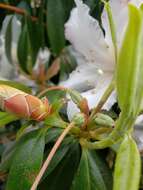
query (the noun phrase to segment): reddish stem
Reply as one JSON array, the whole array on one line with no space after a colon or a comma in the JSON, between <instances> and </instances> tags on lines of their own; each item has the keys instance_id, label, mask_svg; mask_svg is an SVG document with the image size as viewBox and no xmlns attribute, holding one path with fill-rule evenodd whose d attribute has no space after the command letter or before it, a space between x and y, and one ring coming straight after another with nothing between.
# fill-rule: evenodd
<instances>
[{"instance_id":1,"label":"reddish stem","mask_svg":"<svg viewBox=\"0 0 143 190\"><path fill-rule=\"evenodd\" d=\"M62 133L59 137L55 144L54 145L48 156L41 169L34 182L30 190L36 190L39 183L42 177L50 163L57 150L61 144L63 140L70 130L74 127L74 123L69 124L68 126Z\"/></svg>"},{"instance_id":2,"label":"reddish stem","mask_svg":"<svg viewBox=\"0 0 143 190\"><path fill-rule=\"evenodd\" d=\"M4 9L15 12L18 14L25 15L26 13L26 11L25 10L14 6L1 3L0 4L0 8ZM31 16L31 18L33 21L37 21L39 19L37 17Z\"/></svg>"}]
</instances>

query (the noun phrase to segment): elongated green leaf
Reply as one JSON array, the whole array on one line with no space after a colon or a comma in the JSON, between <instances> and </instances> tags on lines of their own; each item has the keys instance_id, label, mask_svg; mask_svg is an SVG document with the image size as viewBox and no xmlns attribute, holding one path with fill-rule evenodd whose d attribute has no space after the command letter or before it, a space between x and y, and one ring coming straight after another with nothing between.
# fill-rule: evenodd
<instances>
[{"instance_id":1,"label":"elongated green leaf","mask_svg":"<svg viewBox=\"0 0 143 190\"><path fill-rule=\"evenodd\" d=\"M10 168L14 155L14 154L16 150L16 143L15 142L11 143L9 146L8 144L4 151L1 158L0 168L0 172L7 172Z\"/></svg>"},{"instance_id":2,"label":"elongated green leaf","mask_svg":"<svg viewBox=\"0 0 143 190\"><path fill-rule=\"evenodd\" d=\"M8 23L6 31L5 41L5 45L6 55L8 59L9 63L12 63L12 57L11 53L12 43L12 25L13 17L11 17Z\"/></svg>"},{"instance_id":3,"label":"elongated green leaf","mask_svg":"<svg viewBox=\"0 0 143 190\"><path fill-rule=\"evenodd\" d=\"M142 18L141 11L132 5L130 3L129 8L129 21L127 29L124 38L121 50L120 50L118 62L117 67L117 90L119 103L121 110L125 110L125 112L132 113L132 116L136 116L140 109L140 105L143 93L143 80L142 82L141 78L143 75L143 58L142 54L143 46L142 44L143 40Z\"/></svg>"},{"instance_id":4,"label":"elongated green leaf","mask_svg":"<svg viewBox=\"0 0 143 190\"><path fill-rule=\"evenodd\" d=\"M67 136L62 143L60 147L57 151L51 162L47 171L46 171L44 176L43 177L44 180L48 175L50 175L51 172L57 167L60 162L62 162L63 157L64 158L71 147L73 142L74 143L75 143L75 139L71 136ZM51 142L51 149L50 147L47 153L48 154L53 146L53 144L56 142L52 143L52 141L50 141L49 144L49 146Z\"/></svg>"},{"instance_id":5,"label":"elongated green leaf","mask_svg":"<svg viewBox=\"0 0 143 190\"><path fill-rule=\"evenodd\" d=\"M25 17L25 21L23 27L19 40L18 45L18 55L19 63L22 69L27 72L31 73L32 71L32 69L36 61L37 55L39 50L41 46L42 44L43 46L43 41L42 34L44 35L41 31L41 25L38 24L40 23L36 23L32 22L30 15L26 15Z\"/></svg>"},{"instance_id":6,"label":"elongated green leaf","mask_svg":"<svg viewBox=\"0 0 143 190\"><path fill-rule=\"evenodd\" d=\"M133 139L130 137L126 136L121 145L118 151L115 165L114 180L114 186L113 190L138 190L139 186L140 176L141 163L139 151L138 152L137 146Z\"/></svg>"},{"instance_id":7,"label":"elongated green leaf","mask_svg":"<svg viewBox=\"0 0 143 190\"><path fill-rule=\"evenodd\" d=\"M18 89L23 91L27 93L31 93L31 89L27 86L24 85L24 84L17 82L13 81L1 80L0 79L0 84L2 84L10 86Z\"/></svg>"},{"instance_id":8,"label":"elongated green leaf","mask_svg":"<svg viewBox=\"0 0 143 190\"><path fill-rule=\"evenodd\" d=\"M0 112L0 127L2 127L11 122L17 120L17 117L11 114L4 112Z\"/></svg>"},{"instance_id":9,"label":"elongated green leaf","mask_svg":"<svg viewBox=\"0 0 143 190\"><path fill-rule=\"evenodd\" d=\"M41 166L43 158L44 147L45 143L45 135L38 130L36 130L25 135L21 138L16 149L10 170L7 183L6 190L29 190Z\"/></svg>"},{"instance_id":10,"label":"elongated green leaf","mask_svg":"<svg viewBox=\"0 0 143 190\"><path fill-rule=\"evenodd\" d=\"M116 30L114 21L111 8L109 2L106 2L105 5L106 13L107 11L108 20L110 28L111 36L113 45L114 45L115 56L117 59L117 43Z\"/></svg>"},{"instance_id":11,"label":"elongated green leaf","mask_svg":"<svg viewBox=\"0 0 143 190\"><path fill-rule=\"evenodd\" d=\"M47 3L47 27L49 40L53 51L55 54L59 54L64 47L65 45L64 28L64 21L65 23L64 12L63 1L61 0L48 0Z\"/></svg>"},{"instance_id":12,"label":"elongated green leaf","mask_svg":"<svg viewBox=\"0 0 143 190\"><path fill-rule=\"evenodd\" d=\"M59 115L53 114L51 115L44 121L46 125L54 127L60 127L65 128L67 125L67 123L63 121Z\"/></svg>"},{"instance_id":13,"label":"elongated green leaf","mask_svg":"<svg viewBox=\"0 0 143 190\"><path fill-rule=\"evenodd\" d=\"M102 160L96 152L97 151L88 151L87 149L83 149L82 152L81 160L79 166L76 176L75 176L71 190L111 190L112 188L112 177L111 172L105 163L106 162Z\"/></svg>"},{"instance_id":14,"label":"elongated green leaf","mask_svg":"<svg viewBox=\"0 0 143 190\"><path fill-rule=\"evenodd\" d=\"M25 23L24 25L21 32L18 43L17 53L20 66L25 72L28 72L29 70L29 68L27 68L27 61L29 46L29 42L28 35L27 26ZM29 59L31 59L30 56Z\"/></svg>"},{"instance_id":15,"label":"elongated green leaf","mask_svg":"<svg viewBox=\"0 0 143 190\"><path fill-rule=\"evenodd\" d=\"M45 137L45 142L46 144L52 142L53 144L58 137L59 137L63 130L61 128L57 128L51 127L53 128L49 128L47 131L47 133Z\"/></svg>"},{"instance_id":16,"label":"elongated green leaf","mask_svg":"<svg viewBox=\"0 0 143 190\"><path fill-rule=\"evenodd\" d=\"M77 141L72 141L69 146L70 146L69 150L68 151L64 157L57 166L40 185L39 188L39 190L47 189L50 190L57 190L58 187L58 190L69 190L71 186L73 178L78 166L80 158L80 149L79 145Z\"/></svg>"}]
</instances>

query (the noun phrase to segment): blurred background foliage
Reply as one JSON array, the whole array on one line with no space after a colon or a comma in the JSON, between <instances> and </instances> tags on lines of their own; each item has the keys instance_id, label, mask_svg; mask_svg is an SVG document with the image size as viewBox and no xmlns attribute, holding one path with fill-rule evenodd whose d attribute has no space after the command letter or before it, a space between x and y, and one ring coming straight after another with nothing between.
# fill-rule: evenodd
<instances>
[{"instance_id":1,"label":"blurred background foliage","mask_svg":"<svg viewBox=\"0 0 143 190\"><path fill-rule=\"evenodd\" d=\"M0 6L0 11L1 17L0 26L2 29L2 36L1 43L5 43L5 52L9 63L15 66L17 71L33 80L35 80L39 83L46 80L52 79L51 81L57 84L61 80L65 80L68 76L70 72L74 69L76 65L76 61L74 58L73 52L71 48L69 48L70 44L66 41L64 33L64 24L69 18L71 9L74 7L74 0L47 0L19 1L14 1L1 1ZM100 23L100 17L103 7L102 3L98 0L86 0L85 2L90 6L91 10L91 15L98 19ZM52 66L52 64L56 64L56 69L52 69L48 73L48 68ZM42 75L44 79L40 79L39 75ZM39 50L42 53L40 58ZM42 66L42 62L47 62L43 64ZM40 66L41 69L39 69L39 64ZM40 59L38 61L38 56Z\"/></svg>"}]
</instances>

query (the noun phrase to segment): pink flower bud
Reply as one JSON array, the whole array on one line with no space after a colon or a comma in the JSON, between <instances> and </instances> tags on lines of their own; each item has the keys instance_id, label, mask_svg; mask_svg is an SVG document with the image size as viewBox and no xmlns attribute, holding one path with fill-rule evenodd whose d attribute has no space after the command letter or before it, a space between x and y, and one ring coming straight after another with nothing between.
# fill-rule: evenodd
<instances>
[{"instance_id":1,"label":"pink flower bud","mask_svg":"<svg viewBox=\"0 0 143 190\"><path fill-rule=\"evenodd\" d=\"M38 98L34 96L28 94L22 91L12 87L5 85L0 85L0 108L5 111L16 115L17 116L23 118L32 119L37 121L41 121L45 119L49 114L50 112L50 108L49 104L48 99L45 98L41 100Z\"/></svg>"}]
</instances>

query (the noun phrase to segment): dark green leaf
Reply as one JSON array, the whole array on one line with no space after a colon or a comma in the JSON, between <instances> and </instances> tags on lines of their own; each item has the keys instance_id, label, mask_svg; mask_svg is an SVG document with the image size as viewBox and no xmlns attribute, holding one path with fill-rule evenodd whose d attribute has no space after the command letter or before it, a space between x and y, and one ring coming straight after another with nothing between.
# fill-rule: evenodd
<instances>
[{"instance_id":1,"label":"dark green leaf","mask_svg":"<svg viewBox=\"0 0 143 190\"><path fill-rule=\"evenodd\" d=\"M6 55L8 59L9 63L12 63L12 57L11 53L12 45L12 25L13 17L11 17L8 23L5 36L5 45Z\"/></svg>"},{"instance_id":2,"label":"dark green leaf","mask_svg":"<svg viewBox=\"0 0 143 190\"><path fill-rule=\"evenodd\" d=\"M14 142L15 143L11 143L7 145L2 155L2 157L0 165L0 171L3 172L7 172L9 169L11 165L14 155L14 154L16 150L16 143Z\"/></svg>"},{"instance_id":3,"label":"dark green leaf","mask_svg":"<svg viewBox=\"0 0 143 190\"><path fill-rule=\"evenodd\" d=\"M25 72L28 72L29 70L29 68L27 68L27 61L29 46L29 40L28 35L27 26L25 23L24 25L21 32L18 43L18 47L17 52L18 57L20 66Z\"/></svg>"},{"instance_id":4,"label":"dark green leaf","mask_svg":"<svg viewBox=\"0 0 143 190\"><path fill-rule=\"evenodd\" d=\"M53 51L55 54L59 54L64 47L65 45L64 28L64 21L65 23L64 12L63 1L61 0L48 0L47 3L47 28L49 40Z\"/></svg>"},{"instance_id":5,"label":"dark green leaf","mask_svg":"<svg viewBox=\"0 0 143 190\"><path fill-rule=\"evenodd\" d=\"M41 166L43 158L44 147L45 143L45 135L38 130L36 130L25 135L21 138L16 149L16 150L12 163L9 174L7 183L6 190L29 190Z\"/></svg>"},{"instance_id":6,"label":"dark green leaf","mask_svg":"<svg viewBox=\"0 0 143 190\"><path fill-rule=\"evenodd\" d=\"M44 180L54 169L55 169L65 156L71 147L71 143L75 142L75 139L71 136L67 136L64 140L54 156L48 168L48 169L43 177ZM52 141L49 142L50 147L47 153L47 156L53 146L53 144L56 142L52 143L51 143Z\"/></svg>"},{"instance_id":7,"label":"dark green leaf","mask_svg":"<svg viewBox=\"0 0 143 190\"><path fill-rule=\"evenodd\" d=\"M45 139L46 144L52 142L52 143L56 141L55 140L59 137L63 130L60 128L56 128L52 127L54 128L49 128L46 134Z\"/></svg>"},{"instance_id":8,"label":"dark green leaf","mask_svg":"<svg viewBox=\"0 0 143 190\"><path fill-rule=\"evenodd\" d=\"M44 121L46 125L54 127L58 127L65 128L67 126L66 122L63 121L59 115L52 114L54 115L50 115L49 117L46 117L48 118Z\"/></svg>"},{"instance_id":9,"label":"dark green leaf","mask_svg":"<svg viewBox=\"0 0 143 190\"><path fill-rule=\"evenodd\" d=\"M68 151L64 157L58 165L46 179L40 184L39 189L41 190L45 189L52 190L57 190L57 186L58 188L58 190L68 190L70 189L73 178L74 175L77 169L79 163L80 157L80 148L78 143L74 141L75 142L71 142L70 147Z\"/></svg>"},{"instance_id":10,"label":"dark green leaf","mask_svg":"<svg viewBox=\"0 0 143 190\"><path fill-rule=\"evenodd\" d=\"M49 91L44 94L43 95L43 96L47 96L48 99L51 104L56 104L54 103L58 101L56 100L62 99L66 97L66 91L60 90L51 90L53 91Z\"/></svg>"},{"instance_id":11,"label":"dark green leaf","mask_svg":"<svg viewBox=\"0 0 143 190\"><path fill-rule=\"evenodd\" d=\"M112 177L111 172L108 167L106 163L99 156L96 152L97 151L88 151L87 149L83 149L81 159L78 170L74 179L73 184L71 190L112 190Z\"/></svg>"},{"instance_id":12,"label":"dark green leaf","mask_svg":"<svg viewBox=\"0 0 143 190\"><path fill-rule=\"evenodd\" d=\"M9 123L18 119L17 117L11 114L4 112L0 112L0 127L2 127Z\"/></svg>"},{"instance_id":13,"label":"dark green leaf","mask_svg":"<svg viewBox=\"0 0 143 190\"><path fill-rule=\"evenodd\" d=\"M25 21L23 27L19 40L18 45L18 55L19 63L22 69L26 72L27 72L31 73L34 65L35 64L38 52L43 43L43 39L42 35L44 35L42 31L41 33L41 26L39 23L35 22L32 21L30 15L26 15L25 17Z\"/></svg>"}]
</instances>

